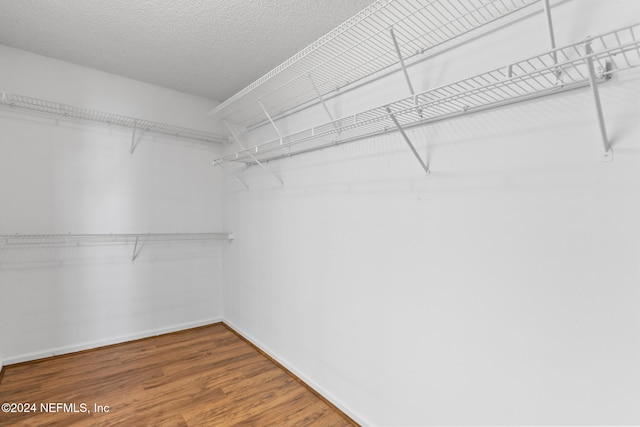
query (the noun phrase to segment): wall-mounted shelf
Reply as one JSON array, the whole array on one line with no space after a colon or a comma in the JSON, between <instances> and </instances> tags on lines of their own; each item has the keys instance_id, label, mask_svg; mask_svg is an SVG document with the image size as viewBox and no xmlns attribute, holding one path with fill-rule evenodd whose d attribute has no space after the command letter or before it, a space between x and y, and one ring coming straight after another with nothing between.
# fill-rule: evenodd
<instances>
[{"instance_id":1,"label":"wall-mounted shelf","mask_svg":"<svg viewBox=\"0 0 640 427\"><path fill-rule=\"evenodd\" d=\"M134 244L131 260L134 261L138 255L143 244L149 242L173 242L196 241L216 241L224 240L229 241L234 240L235 236L229 233L141 233L139 234L41 234L25 235L21 234L7 235L0 235L0 248L5 247L23 247L62 246L75 245L73 246L90 245L119 244Z\"/></svg>"},{"instance_id":2,"label":"wall-mounted shelf","mask_svg":"<svg viewBox=\"0 0 640 427\"><path fill-rule=\"evenodd\" d=\"M233 234L227 233L142 233L138 234L28 234L0 235L0 245L54 245L77 244L97 244L116 243L129 244L129 243L181 241L212 240L231 240L234 238Z\"/></svg>"},{"instance_id":3,"label":"wall-mounted shelf","mask_svg":"<svg viewBox=\"0 0 640 427\"><path fill-rule=\"evenodd\" d=\"M203 131L178 126L109 113L86 109L50 101L18 95L0 92L0 106L32 113L49 115L71 119L93 122L167 135L210 143L226 143L227 137Z\"/></svg>"},{"instance_id":4,"label":"wall-mounted shelf","mask_svg":"<svg viewBox=\"0 0 640 427\"><path fill-rule=\"evenodd\" d=\"M215 166L230 162L241 162L250 165L290 156L399 129L405 138L404 129L475 112L590 85L594 93L605 153L610 152L605 132L597 87L597 83L605 81L612 73L640 65L640 23L572 44L493 70L408 97L387 105L381 106L253 146L222 157L214 161ZM428 162L423 167L428 170Z\"/></svg>"},{"instance_id":5,"label":"wall-mounted shelf","mask_svg":"<svg viewBox=\"0 0 640 427\"><path fill-rule=\"evenodd\" d=\"M314 102L323 102L323 97L399 64L404 68L405 62L426 52L434 52L440 48L450 47L453 42L461 41L465 35L541 0L378 0L368 7L285 62L212 110L208 114L218 120L223 119L249 127L261 121L266 121L265 114L277 117L299 106Z\"/></svg>"}]
</instances>

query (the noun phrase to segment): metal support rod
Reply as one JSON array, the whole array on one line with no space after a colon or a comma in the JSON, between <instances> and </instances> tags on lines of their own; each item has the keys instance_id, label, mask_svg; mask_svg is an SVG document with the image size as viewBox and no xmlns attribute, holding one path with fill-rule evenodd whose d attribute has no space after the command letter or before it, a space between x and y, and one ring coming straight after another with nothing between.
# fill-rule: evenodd
<instances>
[{"instance_id":1,"label":"metal support rod","mask_svg":"<svg viewBox=\"0 0 640 427\"><path fill-rule=\"evenodd\" d=\"M323 107L329 118L334 128L338 134L338 136L341 132L341 131L337 126L333 117L333 116L327 106L313 79L310 72L307 75L314 90Z\"/></svg>"},{"instance_id":2,"label":"metal support rod","mask_svg":"<svg viewBox=\"0 0 640 427\"><path fill-rule=\"evenodd\" d=\"M418 106L418 101L416 96L407 71L396 37L392 26L390 29L390 33L396 52L400 64L411 95L413 96L417 114L422 118L423 117L422 110Z\"/></svg>"},{"instance_id":3,"label":"metal support rod","mask_svg":"<svg viewBox=\"0 0 640 427\"><path fill-rule=\"evenodd\" d=\"M428 176L430 172L428 166L423 160L406 134L404 130L401 126L397 120L395 116L391 111L389 107L386 107L386 110L397 128L407 144L422 167L425 171Z\"/></svg>"},{"instance_id":4,"label":"metal support rod","mask_svg":"<svg viewBox=\"0 0 640 427\"><path fill-rule=\"evenodd\" d=\"M249 190L249 187L245 183L232 173L228 171L224 168L222 164L219 164L219 165L222 170L236 181L242 185L246 190Z\"/></svg>"},{"instance_id":5,"label":"metal support rod","mask_svg":"<svg viewBox=\"0 0 640 427\"><path fill-rule=\"evenodd\" d=\"M546 16L547 27L550 44L552 50L556 48L556 46L553 26L551 13L550 9L549 0L543 0L545 16Z\"/></svg>"},{"instance_id":6,"label":"metal support rod","mask_svg":"<svg viewBox=\"0 0 640 427\"><path fill-rule=\"evenodd\" d=\"M551 13L550 9L549 0L543 0L544 10L547 26L548 35L550 44L551 50L555 50L551 54L554 64L558 63L557 57L557 53L555 51L556 47L554 31ZM559 78L560 72L556 70L556 78Z\"/></svg>"},{"instance_id":7,"label":"metal support rod","mask_svg":"<svg viewBox=\"0 0 640 427\"><path fill-rule=\"evenodd\" d=\"M390 33L396 52L408 86L410 91L411 95L415 95L414 90L412 85L403 59L393 28L390 28Z\"/></svg>"},{"instance_id":8,"label":"metal support rod","mask_svg":"<svg viewBox=\"0 0 640 427\"><path fill-rule=\"evenodd\" d=\"M275 179L284 187L283 181L279 178L269 169L252 154L248 150L247 153L252 159L254 161L264 170ZM232 128L226 120L224 120L225 125L229 130L235 140L242 150L246 150L245 146L243 145L241 141Z\"/></svg>"},{"instance_id":9,"label":"metal support rod","mask_svg":"<svg viewBox=\"0 0 640 427\"><path fill-rule=\"evenodd\" d=\"M513 77L513 64L509 64L507 68L507 78L509 78L509 79Z\"/></svg>"},{"instance_id":10,"label":"metal support rod","mask_svg":"<svg viewBox=\"0 0 640 427\"><path fill-rule=\"evenodd\" d=\"M264 106L261 101L258 101L259 104L266 116L278 135L281 142L282 143L283 136L282 135L282 134L276 125Z\"/></svg>"},{"instance_id":11,"label":"metal support rod","mask_svg":"<svg viewBox=\"0 0 640 427\"><path fill-rule=\"evenodd\" d=\"M325 102L324 99L318 89L311 75L311 73L308 73L307 75L314 90L323 107L329 118L333 123L334 119Z\"/></svg>"},{"instance_id":12,"label":"metal support rod","mask_svg":"<svg viewBox=\"0 0 640 427\"><path fill-rule=\"evenodd\" d=\"M604 119L601 103L595 70L593 61L591 45L590 42L585 43L585 51L587 56L585 59L588 71L590 84L594 100L602 142L605 156L609 156L611 153L611 147L607 135Z\"/></svg>"},{"instance_id":13,"label":"metal support rod","mask_svg":"<svg viewBox=\"0 0 640 427\"><path fill-rule=\"evenodd\" d=\"M136 237L135 243L132 256L132 262L135 261L136 257L136 252L138 244L139 237Z\"/></svg>"},{"instance_id":14,"label":"metal support rod","mask_svg":"<svg viewBox=\"0 0 640 427\"><path fill-rule=\"evenodd\" d=\"M136 147L135 142L136 133L137 127L137 121L134 121L134 123L132 135L130 150L130 154L133 154Z\"/></svg>"}]
</instances>

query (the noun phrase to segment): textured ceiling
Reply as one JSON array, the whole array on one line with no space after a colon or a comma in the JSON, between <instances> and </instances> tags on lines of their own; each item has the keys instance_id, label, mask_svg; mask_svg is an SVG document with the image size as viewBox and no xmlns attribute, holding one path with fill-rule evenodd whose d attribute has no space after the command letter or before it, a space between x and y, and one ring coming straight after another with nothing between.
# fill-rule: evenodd
<instances>
[{"instance_id":1,"label":"textured ceiling","mask_svg":"<svg viewBox=\"0 0 640 427\"><path fill-rule=\"evenodd\" d=\"M371 0L96 0L0 0L0 43L6 45L88 67L216 100L223 101L368 5Z\"/></svg>"}]
</instances>

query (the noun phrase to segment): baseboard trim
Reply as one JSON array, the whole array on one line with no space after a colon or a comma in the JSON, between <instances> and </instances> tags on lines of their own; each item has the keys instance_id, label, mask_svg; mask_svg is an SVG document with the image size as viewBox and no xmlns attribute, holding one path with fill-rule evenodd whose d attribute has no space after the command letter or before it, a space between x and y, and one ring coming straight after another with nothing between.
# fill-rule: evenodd
<instances>
[{"instance_id":1,"label":"baseboard trim","mask_svg":"<svg viewBox=\"0 0 640 427\"><path fill-rule=\"evenodd\" d=\"M222 318L212 318L198 321L175 325L168 327L144 331L137 333L103 340L56 348L45 351L25 354L8 358L3 361L4 366L32 362L38 360L61 356L74 353L91 351L144 339L200 327L205 327L214 324L222 322Z\"/></svg>"},{"instance_id":2,"label":"baseboard trim","mask_svg":"<svg viewBox=\"0 0 640 427\"><path fill-rule=\"evenodd\" d=\"M225 318L222 323L225 327L249 344L264 356L286 372L315 395L328 405L344 415L350 422L357 426L363 426L370 425L363 418L356 414L343 404L336 398L317 384L272 352L262 343L244 331L232 322Z\"/></svg>"}]
</instances>

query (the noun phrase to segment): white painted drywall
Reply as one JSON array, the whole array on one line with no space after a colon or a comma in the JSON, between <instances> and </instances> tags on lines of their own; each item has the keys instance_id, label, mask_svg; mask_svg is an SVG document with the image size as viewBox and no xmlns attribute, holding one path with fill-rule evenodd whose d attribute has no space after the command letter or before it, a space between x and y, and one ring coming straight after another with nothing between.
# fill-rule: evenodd
<instances>
[{"instance_id":1,"label":"white painted drywall","mask_svg":"<svg viewBox=\"0 0 640 427\"><path fill-rule=\"evenodd\" d=\"M603 163L591 93L586 89L408 131L422 155L430 154L432 175L427 178L397 133L268 164L286 182L283 188L257 167L243 173L252 191L244 191L234 180L226 179L224 225L238 237L225 256L224 319L364 424L386 426L413 425L596 425L640 424L640 107L640 73L628 70L600 87L606 122L615 152L615 162ZM411 68L414 86L421 90L493 68L548 49L543 14L539 12L501 30ZM639 4L635 1L578 0L552 3L558 46L638 21ZM400 72L376 83L332 99L329 106L338 117L408 95ZM300 129L325 118L319 107L277 123L284 131ZM274 131L264 128L244 136L254 143Z\"/></svg>"},{"instance_id":2,"label":"white painted drywall","mask_svg":"<svg viewBox=\"0 0 640 427\"><path fill-rule=\"evenodd\" d=\"M129 154L132 130L42 117L0 109L0 234L77 233L215 232L221 229L220 172L210 166L217 149L170 137L138 132L136 152ZM135 262L131 261L133 245L13 248L0 246L0 340L4 364L125 340L220 320L222 307L222 252L225 242L144 244ZM215 105L211 101L1 46L0 90L133 117L208 130L204 114Z\"/></svg>"}]
</instances>

